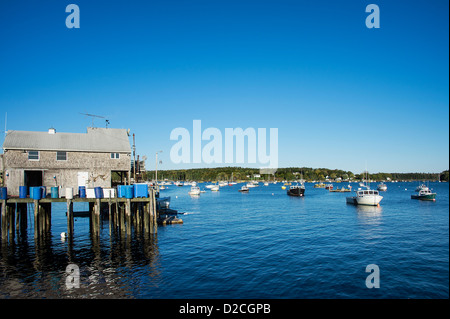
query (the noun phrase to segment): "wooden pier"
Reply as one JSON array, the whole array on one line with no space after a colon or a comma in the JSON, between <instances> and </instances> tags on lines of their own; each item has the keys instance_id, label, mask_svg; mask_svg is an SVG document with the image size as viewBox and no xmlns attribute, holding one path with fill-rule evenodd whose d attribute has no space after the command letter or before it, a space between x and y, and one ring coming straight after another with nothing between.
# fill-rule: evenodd
<instances>
[{"instance_id":1,"label":"wooden pier","mask_svg":"<svg viewBox=\"0 0 450 319\"><path fill-rule=\"evenodd\" d=\"M155 191L151 189L149 192L149 197L143 198L134 198L130 199L124 198L75 198L71 199L59 198L44 198L39 200L35 200L31 198L9 198L5 200L0 200L1 210L0 227L1 239L2 243L14 241L15 233L26 232L28 225L27 217L29 210L33 212L34 218L34 237L37 238L44 236L50 232L52 221L52 203L66 203L67 207L67 232L63 236L69 238L73 238L75 230L74 227L74 203L89 203L89 212L91 231L94 236L100 235L100 224L101 216L109 218L110 233L117 232L125 234L131 234L132 225L135 230L151 233L157 233L157 221L158 215L155 195Z\"/></svg>"}]
</instances>

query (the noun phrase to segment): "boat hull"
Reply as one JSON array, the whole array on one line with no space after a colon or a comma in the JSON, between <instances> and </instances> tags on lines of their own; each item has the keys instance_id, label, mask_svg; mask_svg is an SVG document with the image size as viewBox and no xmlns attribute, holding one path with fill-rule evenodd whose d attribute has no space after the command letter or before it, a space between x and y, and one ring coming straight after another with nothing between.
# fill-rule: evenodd
<instances>
[{"instance_id":1,"label":"boat hull","mask_svg":"<svg viewBox=\"0 0 450 319\"><path fill-rule=\"evenodd\" d=\"M383 197L378 195L374 195L376 196L370 196L358 197L357 196L356 201L358 205L377 206L379 204Z\"/></svg>"},{"instance_id":2,"label":"boat hull","mask_svg":"<svg viewBox=\"0 0 450 319\"><path fill-rule=\"evenodd\" d=\"M295 188L293 189L288 189L287 191L287 195L292 196L300 197L304 196L305 189L303 188Z\"/></svg>"},{"instance_id":3,"label":"boat hull","mask_svg":"<svg viewBox=\"0 0 450 319\"><path fill-rule=\"evenodd\" d=\"M430 201L435 201L436 194L434 193L430 194L424 195L411 195L411 199L423 200Z\"/></svg>"},{"instance_id":4,"label":"boat hull","mask_svg":"<svg viewBox=\"0 0 450 319\"><path fill-rule=\"evenodd\" d=\"M378 206L383 197L378 195L374 195L376 196L352 197L347 197L346 200L347 204L359 205L372 206Z\"/></svg>"}]
</instances>

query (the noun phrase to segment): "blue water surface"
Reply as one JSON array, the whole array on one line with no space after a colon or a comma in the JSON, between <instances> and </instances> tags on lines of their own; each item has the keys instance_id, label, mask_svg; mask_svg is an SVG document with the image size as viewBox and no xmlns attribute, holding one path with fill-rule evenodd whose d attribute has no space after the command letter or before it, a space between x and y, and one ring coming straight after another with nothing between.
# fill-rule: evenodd
<instances>
[{"instance_id":1,"label":"blue water surface","mask_svg":"<svg viewBox=\"0 0 450 319\"><path fill-rule=\"evenodd\" d=\"M248 194L238 192L240 185L222 187L219 192L207 191L198 197L188 196L189 187L170 186L160 194L171 197L171 207L185 213L179 216L185 222L181 225L158 226L157 233L148 235L134 229L131 235L122 236L110 230L108 219L103 220L99 237L91 235L89 218L75 218L75 234L73 243L61 239L60 233L66 231L65 204L53 204L51 234L45 238L34 239L32 218L30 213L27 235L17 235L13 243L2 243L0 262L0 298L232 298L280 298L284 299L311 298L329 299L342 298L449 298L449 183L430 183L429 186L438 194L435 202L416 201L409 198L418 183L389 183L379 208L348 205L345 199L350 193L331 193L307 183L304 198L288 197L280 184L252 188ZM66 266L76 264L80 270L80 288L67 288ZM372 274L365 269L370 264L378 265L380 288L367 288L365 279ZM75 207L84 211L88 207ZM335 186L348 186L344 183Z\"/></svg>"}]
</instances>

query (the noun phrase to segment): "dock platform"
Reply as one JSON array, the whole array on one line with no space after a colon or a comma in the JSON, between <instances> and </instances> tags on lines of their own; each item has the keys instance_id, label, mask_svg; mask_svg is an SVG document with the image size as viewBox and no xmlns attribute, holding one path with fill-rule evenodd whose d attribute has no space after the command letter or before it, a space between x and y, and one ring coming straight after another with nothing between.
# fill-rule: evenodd
<instances>
[{"instance_id":1,"label":"dock platform","mask_svg":"<svg viewBox=\"0 0 450 319\"><path fill-rule=\"evenodd\" d=\"M48 197L37 200L29 198L8 197L10 198L0 200L1 211L0 220L0 224L1 242L14 241L15 232L26 231L28 226L28 212L33 213L34 217L34 237L38 238L50 232L52 221L52 203L66 203L67 207L66 218L67 216L67 233L63 234L68 238L72 238L74 234L74 212L73 208L75 203L89 203L89 210L86 214L90 219L91 229L94 235L99 234L100 228L100 215L108 217L111 231L120 231L126 233L131 233L132 227L150 233L157 233L157 224L167 224L182 221L174 216L169 220L161 219L157 208L156 191L149 188L149 197L131 198L80 198L78 197L70 199L62 198L50 198Z\"/></svg>"}]
</instances>

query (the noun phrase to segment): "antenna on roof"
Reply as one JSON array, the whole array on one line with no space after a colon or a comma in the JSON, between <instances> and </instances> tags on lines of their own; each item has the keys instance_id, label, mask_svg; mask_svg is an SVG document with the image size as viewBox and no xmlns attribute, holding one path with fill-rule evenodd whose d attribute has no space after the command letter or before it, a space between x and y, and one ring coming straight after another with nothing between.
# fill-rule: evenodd
<instances>
[{"instance_id":1,"label":"antenna on roof","mask_svg":"<svg viewBox=\"0 0 450 319\"><path fill-rule=\"evenodd\" d=\"M92 129L94 126L94 119L97 118L105 118L105 117L97 115L85 113L79 113L87 116L88 116L92 118ZM106 119L106 128L109 123L108 119L107 121Z\"/></svg>"}]
</instances>

